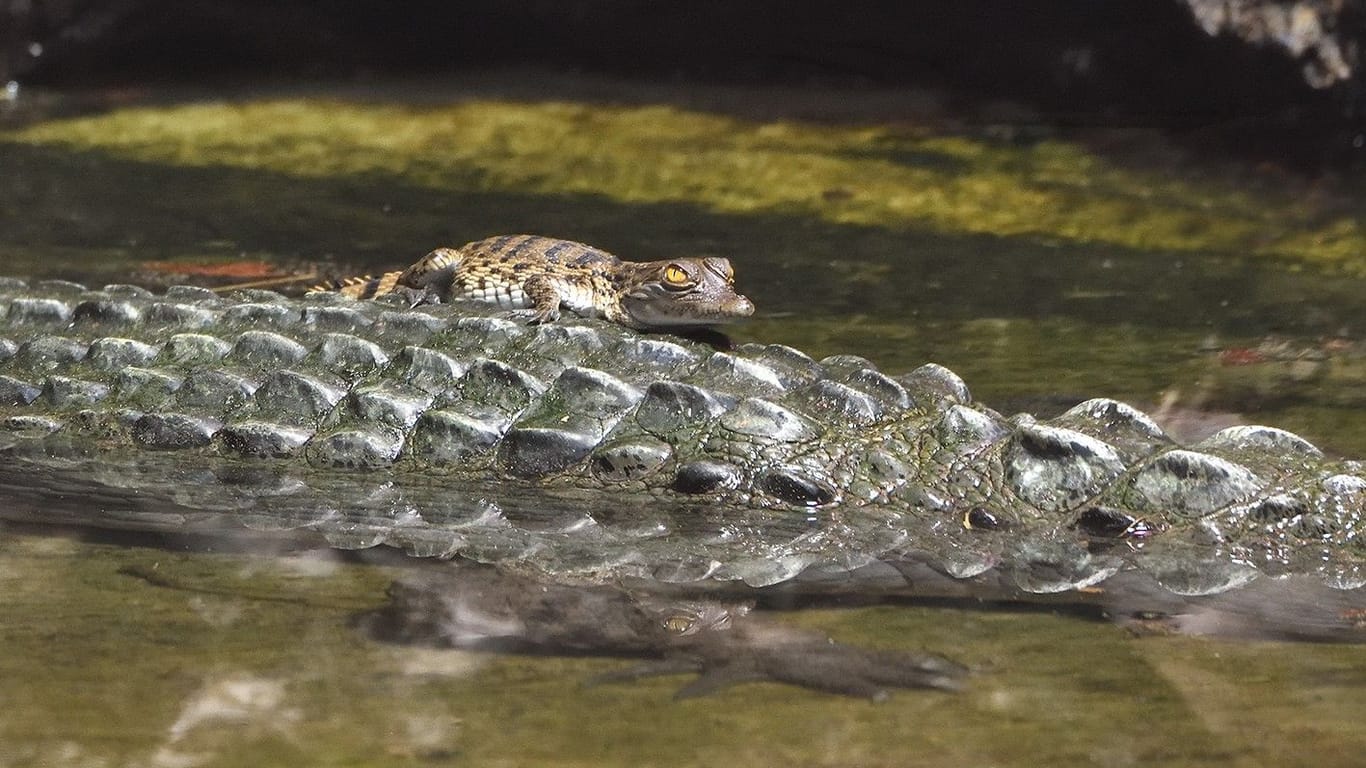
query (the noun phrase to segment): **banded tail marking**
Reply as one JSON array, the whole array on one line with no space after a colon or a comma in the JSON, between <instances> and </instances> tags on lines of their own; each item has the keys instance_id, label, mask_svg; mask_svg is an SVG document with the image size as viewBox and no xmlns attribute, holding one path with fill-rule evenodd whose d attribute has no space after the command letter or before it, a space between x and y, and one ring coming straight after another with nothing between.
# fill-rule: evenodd
<instances>
[{"instance_id":1,"label":"banded tail marking","mask_svg":"<svg viewBox=\"0 0 1366 768\"><path fill-rule=\"evenodd\" d=\"M330 281L310 287L305 293L336 292L354 299L362 300L384 295L394 291L403 273L398 271L384 273L380 277L362 276L345 278Z\"/></svg>"}]
</instances>

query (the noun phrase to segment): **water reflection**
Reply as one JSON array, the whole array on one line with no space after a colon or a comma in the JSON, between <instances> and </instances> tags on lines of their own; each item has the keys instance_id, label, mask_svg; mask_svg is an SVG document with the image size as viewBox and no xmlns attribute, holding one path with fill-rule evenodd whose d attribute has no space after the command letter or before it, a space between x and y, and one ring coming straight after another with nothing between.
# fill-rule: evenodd
<instances>
[{"instance_id":1,"label":"water reflection","mask_svg":"<svg viewBox=\"0 0 1366 768\"><path fill-rule=\"evenodd\" d=\"M110 764L211 765L237 754L312 762L329 755L357 760L446 760L458 755L535 757L539 744L574 758L659 759L686 741L743 751L754 741L819 754L826 734L888 766L910 738L944 764L1046 759L1055 764L1087 764L1078 754L1151 760L1268 748L1292 727L1349 750L1360 734L1334 730L1361 705L1358 648L1329 644L1282 644L1278 638L1361 640L1362 590L1334 592L1304 581L1264 579L1222 596L1177 596L1152 582L1114 578L1095 590L1009 599L986 582L952 580L925 564L892 559L845 574L816 574L768 588L626 580L605 585L528 574L514 561L500 569L457 560L412 559L387 546L342 553L281 531L246 537L190 531L162 534L6 525L0 528L0 607L7 616L0 673L8 706L0 715L0 757L60 764L98 756ZM1181 740L1151 740L1081 726L1132 715L1133 697L1143 698L1147 721ZM1213 643L1172 634L1211 632L1265 638L1250 644ZM892 691L890 704L871 709L854 697L873 695ZM947 733L976 745L969 756L941 741ZM958 686L959 692L897 690L904 686ZM1103 620L1117 619L1148 637L1117 631ZM659 764L687 764L679 753Z\"/></svg>"},{"instance_id":2,"label":"water reflection","mask_svg":"<svg viewBox=\"0 0 1366 768\"><path fill-rule=\"evenodd\" d=\"M650 659L637 666L600 675L594 682L605 683L661 675L694 674L698 677L677 692L678 699L702 695L742 682L771 681L839 694L883 699L892 688L959 689L968 670L963 666L934 655L873 650L836 642L821 633L775 623L751 612L749 604L702 599L670 599L609 585L585 586L551 582L504 573L495 568L453 564L449 568L398 581L389 589L389 605L360 619L359 625L373 636L386 641L505 652L602 655Z\"/></svg>"}]
</instances>

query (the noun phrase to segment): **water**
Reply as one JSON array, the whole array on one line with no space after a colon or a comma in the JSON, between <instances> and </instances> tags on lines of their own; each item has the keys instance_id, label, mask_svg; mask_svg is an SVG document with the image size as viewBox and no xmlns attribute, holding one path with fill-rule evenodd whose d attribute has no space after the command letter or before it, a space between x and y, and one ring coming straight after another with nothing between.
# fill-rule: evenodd
<instances>
[{"instance_id":1,"label":"water","mask_svg":"<svg viewBox=\"0 0 1366 768\"><path fill-rule=\"evenodd\" d=\"M710 251L732 257L761 316L734 331L737 340L787 343L817 356L848 351L896 372L933 359L959 372L984 402L1048 412L1102 394L1153 407L1193 434L1236 419L1288 426L1332 451L1366 457L1353 343L1363 329L1360 195L1350 184L1315 185L1269 170L1194 163L1153 135L1062 137L1040 128L955 127L894 95L801 94L803 120L772 95L507 76L426 88L323 89L219 99L203 94L110 95L78 106L85 119L35 118L0 136L0 264L3 272L101 282L247 281L312 270L365 271L406 263L430 248L500 232L535 231L588 241L634 259ZM0 765L481 764L1103 765L1354 764L1362 753L1365 671L1359 646L1133 635L1085 605L1003 606L864 597L857 587L840 598L765 597L753 626L820 631L852 646L943 654L975 670L964 692L900 690L881 704L763 681L675 702L689 675L585 686L593 676L631 667L625 653L558 655L427 649L374 641L352 626L356 616L384 605L392 581L444 566L375 550L351 552L281 536L160 536L37 526L0 528ZM1273 362L1267 336L1279 338L1290 362ZM57 116L66 102L42 100Z\"/></svg>"}]
</instances>

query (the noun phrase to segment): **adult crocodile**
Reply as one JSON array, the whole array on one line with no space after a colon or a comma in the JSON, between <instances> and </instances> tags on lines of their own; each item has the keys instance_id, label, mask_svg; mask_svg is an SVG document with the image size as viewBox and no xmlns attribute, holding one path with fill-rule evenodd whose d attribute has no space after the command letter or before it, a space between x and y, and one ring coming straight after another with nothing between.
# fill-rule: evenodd
<instances>
[{"instance_id":1,"label":"adult crocodile","mask_svg":"<svg viewBox=\"0 0 1366 768\"><path fill-rule=\"evenodd\" d=\"M863 358L841 355L816 361L789 347L745 345L729 351L591 320L527 326L486 305L459 303L427 307L323 295L296 299L250 290L228 298L185 286L159 294L122 284L91 291L74 283L0 280L0 488L9 518L181 531L236 528L321 537L341 548L391 544L414 554L507 563L562 576L772 584L888 565L905 576L1028 594L1069 592L1137 576L1173 595L1216 594L1267 576L1293 576L1358 598L1366 578L1366 465L1328 458L1305 439L1271 427L1234 427L1187 448L1177 445L1145 414L1111 399L1088 400L1054 419L1002 415L973 401L960 378L936 364L891 377Z\"/></svg>"}]
</instances>

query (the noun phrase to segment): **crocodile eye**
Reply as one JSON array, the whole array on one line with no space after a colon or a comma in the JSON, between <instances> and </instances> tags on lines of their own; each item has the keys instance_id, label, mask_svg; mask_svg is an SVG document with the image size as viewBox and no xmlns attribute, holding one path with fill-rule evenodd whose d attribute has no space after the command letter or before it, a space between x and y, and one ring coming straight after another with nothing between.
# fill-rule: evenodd
<instances>
[{"instance_id":1,"label":"crocodile eye","mask_svg":"<svg viewBox=\"0 0 1366 768\"><path fill-rule=\"evenodd\" d=\"M690 288L696 283L684 268L676 264L669 264L664 271L664 283L666 287L677 290Z\"/></svg>"}]
</instances>

